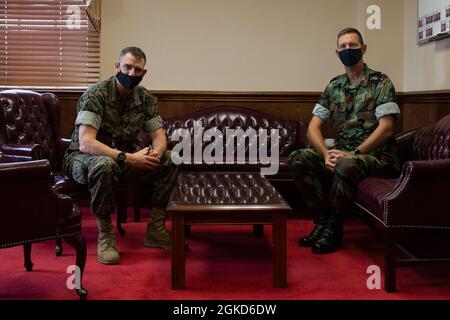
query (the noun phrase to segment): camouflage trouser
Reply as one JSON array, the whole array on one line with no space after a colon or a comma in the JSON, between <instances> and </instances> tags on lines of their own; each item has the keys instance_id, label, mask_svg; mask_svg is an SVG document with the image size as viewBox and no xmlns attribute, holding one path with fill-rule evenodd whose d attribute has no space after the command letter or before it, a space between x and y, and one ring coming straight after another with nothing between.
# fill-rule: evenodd
<instances>
[{"instance_id":1,"label":"camouflage trouser","mask_svg":"<svg viewBox=\"0 0 450 320\"><path fill-rule=\"evenodd\" d=\"M317 213L315 220L315 224L325 224L329 222L339 221L342 222L345 212L349 210L351 204L355 197L358 184L366 177L373 176L392 177L399 173L393 167L381 162L375 157L371 155L357 155L349 157L343 157L336 162L335 171L331 172L325 168L324 159L313 149L300 149L291 153L289 157L289 164L291 173L295 183L305 202L309 209Z\"/></svg>"},{"instance_id":2,"label":"camouflage trouser","mask_svg":"<svg viewBox=\"0 0 450 320\"><path fill-rule=\"evenodd\" d=\"M92 156L78 152L74 152L66 155L63 162L63 168L66 174L80 184L88 186L91 196L91 200L90 204L92 213L100 218L109 216L114 212L117 200L116 196L121 184L132 182L139 182L145 187L152 187L152 208L165 210L178 173L178 167L171 161L171 152L167 151L162 155L160 166L153 170L149 171L143 171L127 166L120 168L116 161L109 157L105 156Z\"/></svg>"}]
</instances>

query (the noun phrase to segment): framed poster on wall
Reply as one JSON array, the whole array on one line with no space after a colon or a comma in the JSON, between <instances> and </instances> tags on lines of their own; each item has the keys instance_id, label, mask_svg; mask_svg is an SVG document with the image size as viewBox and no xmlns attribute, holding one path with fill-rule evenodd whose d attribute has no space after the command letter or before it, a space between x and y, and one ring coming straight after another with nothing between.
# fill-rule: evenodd
<instances>
[{"instance_id":1,"label":"framed poster on wall","mask_svg":"<svg viewBox=\"0 0 450 320\"><path fill-rule=\"evenodd\" d=\"M450 36L450 0L418 0L418 44L423 44L435 40Z\"/></svg>"}]
</instances>

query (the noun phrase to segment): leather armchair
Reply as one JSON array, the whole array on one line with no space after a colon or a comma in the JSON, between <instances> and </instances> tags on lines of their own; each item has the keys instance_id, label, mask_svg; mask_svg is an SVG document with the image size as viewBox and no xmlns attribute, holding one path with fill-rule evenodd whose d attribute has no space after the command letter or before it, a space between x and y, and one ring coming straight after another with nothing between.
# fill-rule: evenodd
<instances>
[{"instance_id":1,"label":"leather armchair","mask_svg":"<svg viewBox=\"0 0 450 320\"><path fill-rule=\"evenodd\" d=\"M385 240L385 291L390 292L396 291L396 265L415 264L423 262L402 248L396 241L400 233L415 230L450 230L449 202L448 198L450 194L450 115L448 115L433 126L414 130L396 137L400 157L404 162L401 175L398 179L368 178L362 181L359 186L355 203L361 213L368 218L369 223L383 229ZM408 259L397 259L397 247L410 256Z\"/></svg>"},{"instance_id":2,"label":"leather armchair","mask_svg":"<svg viewBox=\"0 0 450 320\"><path fill-rule=\"evenodd\" d=\"M57 193L68 195L75 201L89 199L89 192L87 186L79 184L65 176L61 169L62 161L65 152L71 141L61 137L60 128L61 107L56 96L50 93L41 93L25 90L7 90L0 93L0 151L3 155L3 162L39 160L48 159L50 164L52 185ZM122 219L126 212L126 203L125 192L121 189L118 204L117 225L121 236L125 233L121 226ZM62 255L61 241L57 240L56 255Z\"/></svg>"},{"instance_id":3,"label":"leather armchair","mask_svg":"<svg viewBox=\"0 0 450 320\"><path fill-rule=\"evenodd\" d=\"M27 271L31 273L33 265L31 258L32 243L64 237L66 242L73 246L76 251L76 263L80 271L80 287L76 288L80 299L87 299L87 290L82 287L82 278L86 260L86 245L81 226L81 214L77 207L69 197L55 192L50 183L51 175L51 168L48 160L40 160L36 161L7 163L0 163L0 193L2 209L0 213L0 248L5 248L23 245L24 251L24 264Z\"/></svg>"}]
</instances>

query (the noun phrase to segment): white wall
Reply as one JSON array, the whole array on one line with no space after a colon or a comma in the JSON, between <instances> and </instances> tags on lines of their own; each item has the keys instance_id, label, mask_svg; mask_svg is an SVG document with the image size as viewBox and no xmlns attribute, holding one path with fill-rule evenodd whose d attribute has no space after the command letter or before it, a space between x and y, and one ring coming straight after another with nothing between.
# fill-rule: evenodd
<instances>
[{"instance_id":1,"label":"white wall","mask_svg":"<svg viewBox=\"0 0 450 320\"><path fill-rule=\"evenodd\" d=\"M376 70L381 71L389 76L394 84L397 91L403 91L404 87L404 31L403 27L404 23L404 0L358 0L358 15L359 19L358 28L363 34L364 39L368 46L368 50L365 59L370 67ZM381 29L369 30L366 26L367 16L367 8L371 5L375 5L379 6L381 14Z\"/></svg>"},{"instance_id":2,"label":"white wall","mask_svg":"<svg viewBox=\"0 0 450 320\"><path fill-rule=\"evenodd\" d=\"M363 33L369 48L366 61L372 68L382 71L390 76L398 91L402 91L406 64L403 57L406 52L403 39L405 22L404 0L211 0L105 0L102 4L101 73L102 80L114 73L113 67L120 49L129 45L139 46L148 54L150 75L144 82L147 87L157 90L270 91L322 91L331 78L344 72L342 66L334 53L337 32L348 26L358 27ZM382 30L374 31L365 30L366 9L369 4L379 4L382 10Z\"/></svg>"},{"instance_id":3,"label":"white wall","mask_svg":"<svg viewBox=\"0 0 450 320\"><path fill-rule=\"evenodd\" d=\"M404 75L405 91L450 90L450 37L437 41L430 42L423 45L417 45L417 0L405 0L405 34Z\"/></svg>"}]
</instances>

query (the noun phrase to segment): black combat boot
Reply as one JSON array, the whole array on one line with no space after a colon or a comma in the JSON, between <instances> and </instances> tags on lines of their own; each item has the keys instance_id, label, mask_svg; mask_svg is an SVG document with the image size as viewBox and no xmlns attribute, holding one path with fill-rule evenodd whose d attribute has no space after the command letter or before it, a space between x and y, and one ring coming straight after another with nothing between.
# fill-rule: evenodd
<instances>
[{"instance_id":1,"label":"black combat boot","mask_svg":"<svg viewBox=\"0 0 450 320\"><path fill-rule=\"evenodd\" d=\"M334 222L329 223L319 239L312 245L312 253L317 254L325 254L332 253L338 250L342 243L343 237L343 222Z\"/></svg>"},{"instance_id":2,"label":"black combat boot","mask_svg":"<svg viewBox=\"0 0 450 320\"><path fill-rule=\"evenodd\" d=\"M312 247L315 242L321 238L322 234L325 230L327 225L323 224L317 224L308 236L299 239L298 244L303 247Z\"/></svg>"}]
</instances>

